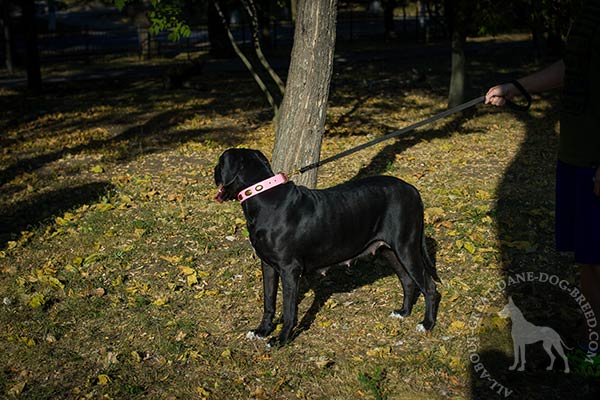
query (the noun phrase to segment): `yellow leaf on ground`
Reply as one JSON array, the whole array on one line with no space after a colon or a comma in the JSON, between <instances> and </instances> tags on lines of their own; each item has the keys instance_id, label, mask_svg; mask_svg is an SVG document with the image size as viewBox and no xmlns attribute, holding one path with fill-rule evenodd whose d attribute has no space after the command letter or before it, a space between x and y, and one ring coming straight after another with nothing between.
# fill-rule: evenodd
<instances>
[{"instance_id":1,"label":"yellow leaf on ground","mask_svg":"<svg viewBox=\"0 0 600 400\"><path fill-rule=\"evenodd\" d=\"M46 303L46 301L43 295L38 293L39 294L34 294L28 303L30 307L35 308L42 306Z\"/></svg>"},{"instance_id":2,"label":"yellow leaf on ground","mask_svg":"<svg viewBox=\"0 0 600 400\"><path fill-rule=\"evenodd\" d=\"M93 208L99 211L103 212L111 210L115 208L116 207L112 204L108 203L98 203L93 206Z\"/></svg>"},{"instance_id":3,"label":"yellow leaf on ground","mask_svg":"<svg viewBox=\"0 0 600 400\"><path fill-rule=\"evenodd\" d=\"M152 304L159 307L164 305L168 303L168 299L164 298L161 297L161 298L156 299Z\"/></svg>"},{"instance_id":4,"label":"yellow leaf on ground","mask_svg":"<svg viewBox=\"0 0 600 400\"><path fill-rule=\"evenodd\" d=\"M196 273L195 272L192 274L187 276L187 285L191 287L192 286L198 283L198 281Z\"/></svg>"},{"instance_id":5,"label":"yellow leaf on ground","mask_svg":"<svg viewBox=\"0 0 600 400\"><path fill-rule=\"evenodd\" d=\"M111 380L109 376L105 374L101 374L97 376L98 382L98 384L101 385L106 385L111 382Z\"/></svg>"},{"instance_id":6,"label":"yellow leaf on ground","mask_svg":"<svg viewBox=\"0 0 600 400\"><path fill-rule=\"evenodd\" d=\"M195 271L193 268L186 266L179 266L179 268L184 275L190 275L195 273Z\"/></svg>"},{"instance_id":7,"label":"yellow leaf on ground","mask_svg":"<svg viewBox=\"0 0 600 400\"><path fill-rule=\"evenodd\" d=\"M177 264L180 263L183 257L179 256L160 256L160 258L168 262L173 264Z\"/></svg>"},{"instance_id":8,"label":"yellow leaf on ground","mask_svg":"<svg viewBox=\"0 0 600 400\"><path fill-rule=\"evenodd\" d=\"M474 253L476 249L472 242L465 242L463 246L465 250L471 254L473 254Z\"/></svg>"},{"instance_id":9,"label":"yellow leaf on ground","mask_svg":"<svg viewBox=\"0 0 600 400\"><path fill-rule=\"evenodd\" d=\"M465 323L464 322L459 320L456 320L452 322L449 327L449 331L459 333L459 332L463 332L465 327Z\"/></svg>"},{"instance_id":10,"label":"yellow leaf on ground","mask_svg":"<svg viewBox=\"0 0 600 400\"><path fill-rule=\"evenodd\" d=\"M201 400L205 400L209 398L210 392L206 389L200 386L199 385L196 389L197 392L200 397Z\"/></svg>"}]
</instances>

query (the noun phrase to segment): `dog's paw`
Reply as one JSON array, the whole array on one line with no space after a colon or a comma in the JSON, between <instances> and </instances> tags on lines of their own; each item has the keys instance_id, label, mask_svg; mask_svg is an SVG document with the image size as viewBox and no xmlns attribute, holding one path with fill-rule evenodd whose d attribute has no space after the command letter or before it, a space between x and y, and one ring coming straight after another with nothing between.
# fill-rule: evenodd
<instances>
[{"instance_id":1,"label":"dog's paw","mask_svg":"<svg viewBox=\"0 0 600 400\"><path fill-rule=\"evenodd\" d=\"M246 339L253 341L260 340L264 340L265 338L265 337L258 334L254 331L250 330L252 331L248 331L246 335Z\"/></svg>"},{"instance_id":2,"label":"dog's paw","mask_svg":"<svg viewBox=\"0 0 600 400\"><path fill-rule=\"evenodd\" d=\"M428 331L427 330L423 324L421 323L419 323L416 328L417 332L423 333Z\"/></svg>"},{"instance_id":3,"label":"dog's paw","mask_svg":"<svg viewBox=\"0 0 600 400\"><path fill-rule=\"evenodd\" d=\"M402 320L406 317L407 314L401 310L393 310L389 316L389 317Z\"/></svg>"}]
</instances>

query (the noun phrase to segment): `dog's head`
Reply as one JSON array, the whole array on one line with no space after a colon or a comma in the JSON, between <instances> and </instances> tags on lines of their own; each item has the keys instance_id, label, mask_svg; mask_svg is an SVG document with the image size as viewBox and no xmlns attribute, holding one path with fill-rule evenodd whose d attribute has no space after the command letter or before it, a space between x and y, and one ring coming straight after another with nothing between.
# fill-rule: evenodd
<instances>
[{"instance_id":1,"label":"dog's head","mask_svg":"<svg viewBox=\"0 0 600 400\"><path fill-rule=\"evenodd\" d=\"M509 296L509 300L508 304L506 304L502 310L497 313L499 317L503 318L504 319L510 318L513 310L516 306L513 301L511 296Z\"/></svg>"},{"instance_id":2,"label":"dog's head","mask_svg":"<svg viewBox=\"0 0 600 400\"><path fill-rule=\"evenodd\" d=\"M220 157L214 171L215 184L220 188L215 199L220 202L236 199L239 192L245 188L255 183L274 175L267 159L260 151L248 149L227 149Z\"/></svg>"}]
</instances>

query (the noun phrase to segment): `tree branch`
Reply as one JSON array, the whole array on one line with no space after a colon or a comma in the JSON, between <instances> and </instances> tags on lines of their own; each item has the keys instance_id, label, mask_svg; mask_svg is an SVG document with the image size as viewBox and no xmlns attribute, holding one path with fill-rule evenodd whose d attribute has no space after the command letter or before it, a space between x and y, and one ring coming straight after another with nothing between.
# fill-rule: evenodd
<instances>
[{"instance_id":1,"label":"tree branch","mask_svg":"<svg viewBox=\"0 0 600 400\"><path fill-rule=\"evenodd\" d=\"M224 15L219 5L217 0L213 0L213 3L217 12L218 13L227 32L230 41L234 50L249 71L256 82L267 98L268 102L274 110L275 116L277 116L278 112L278 106L273 97L271 93L263 81L257 73L248 59L243 53L240 49L235 40Z\"/></svg>"},{"instance_id":2,"label":"tree branch","mask_svg":"<svg viewBox=\"0 0 600 400\"><path fill-rule=\"evenodd\" d=\"M283 97L285 90L285 86L282 80L274 70L266 59L263 53L260 45L258 20L257 15L256 8L254 4L253 0L241 0L241 1L249 16L252 23L252 34L255 51L258 58L261 63L278 87L281 95Z\"/></svg>"}]
</instances>

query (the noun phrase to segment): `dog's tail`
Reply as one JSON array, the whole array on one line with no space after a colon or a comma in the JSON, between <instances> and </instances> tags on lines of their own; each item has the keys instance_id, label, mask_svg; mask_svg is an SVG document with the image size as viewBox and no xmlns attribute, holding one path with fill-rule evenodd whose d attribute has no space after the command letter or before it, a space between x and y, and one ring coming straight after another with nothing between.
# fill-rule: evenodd
<instances>
[{"instance_id":1,"label":"dog's tail","mask_svg":"<svg viewBox=\"0 0 600 400\"><path fill-rule=\"evenodd\" d=\"M425 266L425 270L430 274L435 281L442 283L437 273L435 265L429 255L427 248L426 241L425 228L423 223L421 235L421 239L422 255L424 262Z\"/></svg>"},{"instance_id":2,"label":"dog's tail","mask_svg":"<svg viewBox=\"0 0 600 400\"><path fill-rule=\"evenodd\" d=\"M573 348L569 348L564 342L562 338L562 337L559 336L561 345L565 348L570 351L574 349Z\"/></svg>"}]
</instances>

